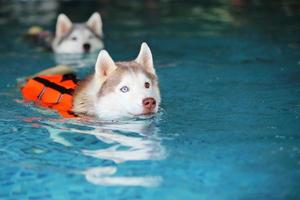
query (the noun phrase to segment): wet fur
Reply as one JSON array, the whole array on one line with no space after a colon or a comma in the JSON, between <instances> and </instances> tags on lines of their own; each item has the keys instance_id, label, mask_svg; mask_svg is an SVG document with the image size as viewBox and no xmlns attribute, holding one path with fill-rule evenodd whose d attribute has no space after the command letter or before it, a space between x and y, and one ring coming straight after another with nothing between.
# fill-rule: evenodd
<instances>
[{"instance_id":1,"label":"wet fur","mask_svg":"<svg viewBox=\"0 0 300 200\"><path fill-rule=\"evenodd\" d=\"M94 109L95 100L109 93L114 91L121 80L123 75L126 73L144 73L151 81L152 85L158 87L158 83L157 78L155 75L148 72L143 69L137 62L133 61L127 62L116 62L117 69L105 80L97 81L95 74L90 75L86 78L80 82L74 93L73 108L73 112L79 115L87 115L94 116L95 114Z\"/></svg>"},{"instance_id":2,"label":"wet fur","mask_svg":"<svg viewBox=\"0 0 300 200\"><path fill-rule=\"evenodd\" d=\"M135 117L139 116L148 117L157 112L161 101L157 78L153 63L152 52L146 43L142 43L140 51L136 59L131 61L119 62L114 62L106 50L102 50L99 54L95 66L95 72L79 83L79 85L75 91L73 101L73 112L78 115L83 115L96 116L100 118L112 119L119 118ZM150 99L153 103L150 109L144 101ZM124 92L123 88L127 89ZM146 82L148 85L146 88Z\"/></svg>"}]
</instances>

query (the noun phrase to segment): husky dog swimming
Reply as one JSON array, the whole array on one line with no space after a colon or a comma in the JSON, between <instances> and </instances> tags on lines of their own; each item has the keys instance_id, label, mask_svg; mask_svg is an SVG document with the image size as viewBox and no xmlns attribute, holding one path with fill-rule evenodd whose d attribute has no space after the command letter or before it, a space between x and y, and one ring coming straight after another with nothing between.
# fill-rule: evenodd
<instances>
[{"instance_id":1,"label":"husky dog swimming","mask_svg":"<svg viewBox=\"0 0 300 200\"><path fill-rule=\"evenodd\" d=\"M161 100L158 86L158 82L153 63L152 54L150 49L146 43L143 43L136 59L132 61L119 62L115 62L105 50L100 51L95 67L95 73L90 76L81 82L75 91L73 105L73 113L97 116L100 118L109 118L146 115L150 115L156 113Z\"/></svg>"},{"instance_id":2,"label":"husky dog swimming","mask_svg":"<svg viewBox=\"0 0 300 200\"><path fill-rule=\"evenodd\" d=\"M88 116L97 117L101 119L131 118L140 117L145 118L150 117L158 111L161 100L157 76L153 64L152 52L146 43L142 43L139 53L135 60L114 62L106 50L101 50L98 56L95 66L95 72L77 83L73 77L67 74L61 75L39 76L29 79L25 85L21 90L25 100L34 101L39 104L48 107L61 111L70 111L77 116Z\"/></svg>"},{"instance_id":3,"label":"husky dog swimming","mask_svg":"<svg viewBox=\"0 0 300 200\"><path fill-rule=\"evenodd\" d=\"M102 23L101 17L99 13L95 12L91 16L86 23L72 23L70 19L64 14L60 14L57 19L55 35L52 41L52 50L56 53L87 53L102 49L103 49L104 45L102 39L103 38Z\"/></svg>"}]
</instances>

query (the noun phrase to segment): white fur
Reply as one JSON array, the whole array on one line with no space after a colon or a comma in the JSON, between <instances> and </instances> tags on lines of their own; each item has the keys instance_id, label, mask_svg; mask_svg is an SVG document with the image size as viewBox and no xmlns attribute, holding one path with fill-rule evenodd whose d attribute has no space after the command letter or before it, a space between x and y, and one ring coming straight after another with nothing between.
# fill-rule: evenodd
<instances>
[{"instance_id":1,"label":"white fur","mask_svg":"<svg viewBox=\"0 0 300 200\"><path fill-rule=\"evenodd\" d=\"M110 56L106 50L101 50L99 54L96 62L95 69L95 76L99 78L99 80L100 80L104 81L116 68L115 64L113 60Z\"/></svg>"},{"instance_id":2,"label":"white fur","mask_svg":"<svg viewBox=\"0 0 300 200\"><path fill-rule=\"evenodd\" d=\"M153 74L156 74L155 70L153 66L153 59L151 51L147 43L143 42L141 46L140 51L135 61L145 68L145 70Z\"/></svg>"},{"instance_id":3,"label":"white fur","mask_svg":"<svg viewBox=\"0 0 300 200\"><path fill-rule=\"evenodd\" d=\"M62 37L64 34L68 33L72 26L72 23L70 19L64 14L60 14L58 17L56 25L56 30L55 37L58 38Z\"/></svg>"},{"instance_id":4,"label":"white fur","mask_svg":"<svg viewBox=\"0 0 300 200\"><path fill-rule=\"evenodd\" d=\"M86 24L94 30L94 32L101 36L103 36L102 27L102 22L100 14L98 12L94 12L96 13L93 13L91 17L90 17L86 23Z\"/></svg>"},{"instance_id":5,"label":"white fur","mask_svg":"<svg viewBox=\"0 0 300 200\"><path fill-rule=\"evenodd\" d=\"M141 74L126 74L122 79L121 83L116 87L115 91L101 98L97 101L95 106L96 108L96 113L99 118L110 118L129 117L140 116L143 112L143 106L142 102L144 98L150 97L154 98L157 102L154 112L158 112L158 106L161 102L159 92L157 87L146 89L143 84L150 81L145 75ZM120 92L120 88L125 85L129 87L129 92L125 93Z\"/></svg>"},{"instance_id":6,"label":"white fur","mask_svg":"<svg viewBox=\"0 0 300 200\"><path fill-rule=\"evenodd\" d=\"M85 24L91 29L86 28L82 24L81 28L75 28L69 36L65 38L60 43L61 38L68 34L74 25L71 21L66 15L62 14L59 15L57 20L55 37L52 43L52 48L55 53L84 53L83 45L88 43L91 47L89 53L103 48L104 46L103 42L100 38L95 37L91 30L95 33L101 37L103 36L102 26L102 22L101 17L99 13L94 13ZM76 40L73 39L76 38Z\"/></svg>"},{"instance_id":7,"label":"white fur","mask_svg":"<svg viewBox=\"0 0 300 200\"><path fill-rule=\"evenodd\" d=\"M160 95L159 89L157 85L151 85L148 89L144 87L145 82L151 83L151 80L143 73L128 73L124 74L120 83L115 89L116 90L99 99L95 103L96 113L99 118L112 118L127 117L140 116L143 112L143 99L150 97L154 98L157 102L155 107L154 112L157 112L161 100ZM137 59L142 66L155 75L156 75L153 65L152 55L150 50L147 44L143 43L139 54ZM112 60L107 53L101 53L104 51L100 52L98 60L105 60L106 66L109 61L111 68L115 68ZM126 85L129 89L129 91L125 93L121 92L119 89ZM103 64L96 62L101 65L96 65L96 72Z\"/></svg>"}]
</instances>

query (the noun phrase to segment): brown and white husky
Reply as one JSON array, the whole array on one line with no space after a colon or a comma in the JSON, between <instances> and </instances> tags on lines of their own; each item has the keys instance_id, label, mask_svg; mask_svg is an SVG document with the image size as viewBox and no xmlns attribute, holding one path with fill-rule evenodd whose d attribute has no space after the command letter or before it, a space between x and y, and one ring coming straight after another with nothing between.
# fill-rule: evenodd
<instances>
[{"instance_id":1,"label":"brown and white husky","mask_svg":"<svg viewBox=\"0 0 300 200\"><path fill-rule=\"evenodd\" d=\"M20 83L21 91L26 101L33 101L42 106L54 109L58 111L66 111L79 116L88 116L97 117L101 119L106 119L138 117L148 117L157 112L161 101L158 80L153 64L153 60L151 51L146 43L143 43L136 59L130 61L114 62L106 50L100 51L95 66L95 72L81 81L77 82L72 74L68 74L73 70L67 67L59 66L45 70L37 74L27 78L24 84Z\"/></svg>"},{"instance_id":2,"label":"brown and white husky","mask_svg":"<svg viewBox=\"0 0 300 200\"><path fill-rule=\"evenodd\" d=\"M136 59L131 61L116 62L115 63L106 50L100 51L95 67L95 72L82 81L81 81L74 94L73 107L73 113L80 115L85 115L96 116L102 119L107 118L111 119L115 118L124 117L150 116L158 111L161 100L157 76L153 64L152 52L146 43L142 43L140 51Z\"/></svg>"}]
</instances>

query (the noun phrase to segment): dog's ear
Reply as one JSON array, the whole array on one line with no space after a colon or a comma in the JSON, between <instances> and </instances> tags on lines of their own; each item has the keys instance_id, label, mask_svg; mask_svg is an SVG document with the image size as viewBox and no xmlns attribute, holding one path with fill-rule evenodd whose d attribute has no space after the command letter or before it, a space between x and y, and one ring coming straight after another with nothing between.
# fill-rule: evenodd
<instances>
[{"instance_id":1,"label":"dog's ear","mask_svg":"<svg viewBox=\"0 0 300 200\"><path fill-rule=\"evenodd\" d=\"M100 14L98 12L94 12L96 13L93 13L86 23L88 27L90 27L94 32L100 36L103 36L102 27L102 20Z\"/></svg>"},{"instance_id":2,"label":"dog's ear","mask_svg":"<svg viewBox=\"0 0 300 200\"><path fill-rule=\"evenodd\" d=\"M70 19L64 14L60 14L57 19L56 28L56 32L55 36L57 37L61 37L69 31L70 31L71 27L72 27L72 23Z\"/></svg>"},{"instance_id":3,"label":"dog's ear","mask_svg":"<svg viewBox=\"0 0 300 200\"><path fill-rule=\"evenodd\" d=\"M135 61L141 65L146 71L155 75L156 74L155 71L153 64L153 60L151 51L148 45L144 42L143 42L141 46L140 51Z\"/></svg>"},{"instance_id":4,"label":"dog's ear","mask_svg":"<svg viewBox=\"0 0 300 200\"><path fill-rule=\"evenodd\" d=\"M106 50L101 50L98 56L97 61L95 67L95 73L96 77L101 79L102 80L106 79L113 71L117 68L113 60L110 56Z\"/></svg>"}]
</instances>

